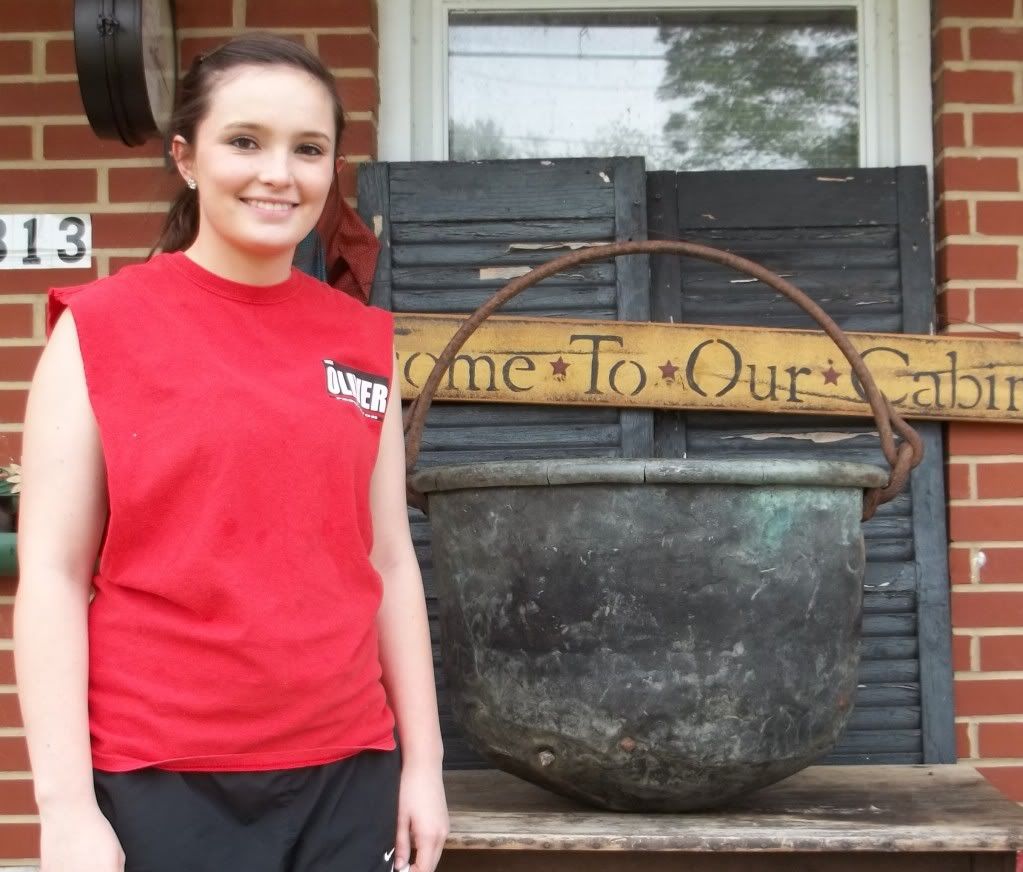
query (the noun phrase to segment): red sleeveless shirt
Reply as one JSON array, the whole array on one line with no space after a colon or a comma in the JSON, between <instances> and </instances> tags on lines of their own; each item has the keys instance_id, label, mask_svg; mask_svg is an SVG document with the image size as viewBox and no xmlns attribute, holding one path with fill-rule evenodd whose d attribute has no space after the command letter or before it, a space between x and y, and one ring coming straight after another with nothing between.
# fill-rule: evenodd
<instances>
[{"instance_id":1,"label":"red sleeveless shirt","mask_svg":"<svg viewBox=\"0 0 1023 872\"><path fill-rule=\"evenodd\" d=\"M214 276L180 253L169 253L84 286L51 291L50 326L65 306L73 313L106 465L110 511L89 613L89 707L94 767L120 772L150 766L180 770L263 770L321 764L367 749L393 749L393 720L381 681L375 618L381 595L381 580L368 559L373 539L368 493L385 409L391 400L392 322L390 314L362 304L296 271L283 284L253 288Z\"/></svg>"}]
</instances>

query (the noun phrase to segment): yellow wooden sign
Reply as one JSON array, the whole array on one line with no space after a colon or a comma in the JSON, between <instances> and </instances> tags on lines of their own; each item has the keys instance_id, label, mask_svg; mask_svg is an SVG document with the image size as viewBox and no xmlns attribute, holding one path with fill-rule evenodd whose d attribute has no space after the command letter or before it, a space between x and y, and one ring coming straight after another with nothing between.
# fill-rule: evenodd
<instances>
[{"instance_id":1,"label":"yellow wooden sign","mask_svg":"<svg viewBox=\"0 0 1023 872\"><path fill-rule=\"evenodd\" d=\"M465 344L436 394L436 400L583 405L677 409L869 415L870 410L848 362L825 334L813 331L494 316L486 321ZM848 333L882 390L906 417L925 419L975 419L1023 423L1023 341L949 336ZM440 352L463 320L460 316L408 315L396 315L396 348L403 398L417 396Z\"/></svg>"}]
</instances>

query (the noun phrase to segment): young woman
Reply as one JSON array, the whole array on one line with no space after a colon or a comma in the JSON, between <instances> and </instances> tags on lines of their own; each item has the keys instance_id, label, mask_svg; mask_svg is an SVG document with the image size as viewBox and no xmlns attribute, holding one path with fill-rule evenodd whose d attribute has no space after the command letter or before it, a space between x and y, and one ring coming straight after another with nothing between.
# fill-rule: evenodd
<instances>
[{"instance_id":1,"label":"young woman","mask_svg":"<svg viewBox=\"0 0 1023 872\"><path fill-rule=\"evenodd\" d=\"M315 224L332 185L343 119L330 73L307 50L284 38L252 35L236 39L192 63L172 125L172 154L186 185L168 217L158 256L104 280L52 292L53 331L33 382L25 424L15 651L20 694L41 820L42 872L311 872L402 869L433 872L447 831L431 653L421 581L407 526L401 423L390 317L291 268L295 248Z\"/></svg>"}]
</instances>

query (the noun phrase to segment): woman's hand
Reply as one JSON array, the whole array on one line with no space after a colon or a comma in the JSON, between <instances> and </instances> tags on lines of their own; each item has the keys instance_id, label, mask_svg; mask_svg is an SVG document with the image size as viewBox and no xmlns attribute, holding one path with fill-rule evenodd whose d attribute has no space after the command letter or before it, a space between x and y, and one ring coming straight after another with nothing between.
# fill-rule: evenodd
<instances>
[{"instance_id":1,"label":"woman's hand","mask_svg":"<svg viewBox=\"0 0 1023 872\"><path fill-rule=\"evenodd\" d=\"M85 803L71 807L63 807L58 810L44 811L41 816L40 872L124 872L124 853L113 829L95 803Z\"/></svg>"},{"instance_id":2,"label":"woman's hand","mask_svg":"<svg viewBox=\"0 0 1023 872\"><path fill-rule=\"evenodd\" d=\"M409 864L414 849L415 861L411 868L412 872L433 872L438 863L449 829L447 806L440 766L425 767L403 766L400 782L394 870L402 870Z\"/></svg>"}]
</instances>

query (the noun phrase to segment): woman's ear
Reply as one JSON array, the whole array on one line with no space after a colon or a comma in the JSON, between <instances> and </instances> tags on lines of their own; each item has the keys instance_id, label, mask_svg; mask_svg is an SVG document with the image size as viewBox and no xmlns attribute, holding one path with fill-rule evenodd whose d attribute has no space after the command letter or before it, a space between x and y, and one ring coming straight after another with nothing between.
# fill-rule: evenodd
<instances>
[{"instance_id":1,"label":"woman's ear","mask_svg":"<svg viewBox=\"0 0 1023 872\"><path fill-rule=\"evenodd\" d=\"M194 164L191 147L187 141L180 135L175 135L172 139L170 145L170 154L176 165L179 173L186 182L195 179L194 170Z\"/></svg>"}]
</instances>

